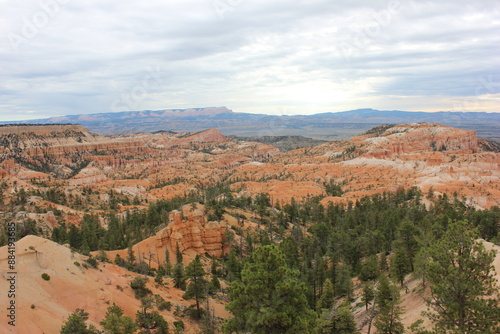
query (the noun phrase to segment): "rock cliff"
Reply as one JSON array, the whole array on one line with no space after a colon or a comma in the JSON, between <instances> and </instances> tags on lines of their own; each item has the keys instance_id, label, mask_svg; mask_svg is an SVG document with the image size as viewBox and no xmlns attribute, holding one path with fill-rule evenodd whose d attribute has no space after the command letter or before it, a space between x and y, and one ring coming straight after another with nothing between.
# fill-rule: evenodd
<instances>
[{"instance_id":1,"label":"rock cliff","mask_svg":"<svg viewBox=\"0 0 500 334\"><path fill-rule=\"evenodd\" d=\"M148 150L140 140L118 140L89 133L87 129L79 125L62 124L60 125L16 125L0 127L0 162L11 159L23 166L35 170L49 173L61 177L68 177L74 175L90 161L93 155L112 154L137 154Z\"/></svg>"},{"instance_id":2,"label":"rock cliff","mask_svg":"<svg viewBox=\"0 0 500 334\"><path fill-rule=\"evenodd\" d=\"M205 209L203 205L196 203L182 206L182 211L174 210L171 212L169 218L170 224L156 235L156 246L159 248L167 246L171 249L175 250L178 245L181 252L192 249L201 255L207 253L213 256L219 257L223 255L227 252L227 245L224 245L224 236L227 226L225 222L218 222L214 221L208 222Z\"/></svg>"}]
</instances>

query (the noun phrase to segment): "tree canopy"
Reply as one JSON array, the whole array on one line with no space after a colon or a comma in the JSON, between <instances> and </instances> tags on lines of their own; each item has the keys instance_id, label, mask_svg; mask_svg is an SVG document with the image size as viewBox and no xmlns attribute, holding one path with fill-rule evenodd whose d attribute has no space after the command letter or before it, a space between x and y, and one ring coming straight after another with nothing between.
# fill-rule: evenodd
<instances>
[{"instance_id":1,"label":"tree canopy","mask_svg":"<svg viewBox=\"0 0 500 334\"><path fill-rule=\"evenodd\" d=\"M241 281L236 281L231 284L229 294L232 301L227 305L227 309L233 313L235 317L226 321L223 330L227 333L243 331L259 334L276 333L312 333L315 319L315 313L309 309L305 294L306 290L304 284L298 280L298 272L289 268L286 264L285 257L276 245L266 245L258 248L252 256L250 261L245 264L241 274Z\"/></svg>"},{"instance_id":2,"label":"tree canopy","mask_svg":"<svg viewBox=\"0 0 500 334\"><path fill-rule=\"evenodd\" d=\"M435 323L435 332L440 333L464 333L468 334L491 333L500 333L500 311L498 297L499 290L494 275L494 269L492 265L495 255L495 250L488 251L482 242L477 240L477 234L464 220L451 224L443 237L432 244L425 251L423 264L421 270L430 285L432 295L428 302L430 306L435 312L426 314Z\"/></svg>"}]
</instances>

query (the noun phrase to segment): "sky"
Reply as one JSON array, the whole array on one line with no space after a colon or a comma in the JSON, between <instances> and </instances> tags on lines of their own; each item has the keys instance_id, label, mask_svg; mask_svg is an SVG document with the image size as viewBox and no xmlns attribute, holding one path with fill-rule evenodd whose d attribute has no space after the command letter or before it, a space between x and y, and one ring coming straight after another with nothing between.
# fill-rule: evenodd
<instances>
[{"instance_id":1,"label":"sky","mask_svg":"<svg viewBox=\"0 0 500 334\"><path fill-rule=\"evenodd\" d=\"M46 118L55 116L138 110L226 106L236 112L262 113L279 115L308 114L370 108L382 110L500 112L500 2L496 0L445 1L407 0L153 0L145 1L85 0L0 0L0 121Z\"/></svg>"}]
</instances>

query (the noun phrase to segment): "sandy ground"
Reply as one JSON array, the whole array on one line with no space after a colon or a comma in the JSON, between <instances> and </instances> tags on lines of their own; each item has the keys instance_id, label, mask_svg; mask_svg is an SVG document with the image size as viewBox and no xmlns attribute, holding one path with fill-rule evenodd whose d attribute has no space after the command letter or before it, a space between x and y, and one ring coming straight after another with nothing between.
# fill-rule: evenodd
<instances>
[{"instance_id":1,"label":"sandy ground","mask_svg":"<svg viewBox=\"0 0 500 334\"><path fill-rule=\"evenodd\" d=\"M27 236L16 243L16 323L15 329L7 324L6 306L9 302L7 294L8 286L7 247L0 247L0 306L0 333L32 334L59 333L63 323L76 308L82 308L89 313L89 322L97 326L104 317L108 306L115 303L121 307L126 315L135 318L135 314L140 306L140 301L135 298L129 283L137 275L112 264L99 264L97 269L83 267L85 257L49 240L34 236ZM157 287L150 277L148 285L154 294L158 294L174 305L190 306L193 302L182 299L183 291L171 288L172 282L166 279L167 287ZM185 333L197 333L198 329L185 318L173 316L174 306L171 311L160 312L170 324L178 320L184 321L186 328ZM223 305L211 299L210 306L214 308L217 316L227 318L228 314ZM44 272L50 276L50 280L46 281L41 276Z\"/></svg>"}]
</instances>

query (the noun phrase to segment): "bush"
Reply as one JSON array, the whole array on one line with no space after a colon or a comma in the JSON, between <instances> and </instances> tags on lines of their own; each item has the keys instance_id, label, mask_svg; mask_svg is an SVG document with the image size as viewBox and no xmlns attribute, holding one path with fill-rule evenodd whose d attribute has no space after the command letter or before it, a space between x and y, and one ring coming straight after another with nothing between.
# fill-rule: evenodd
<instances>
[{"instance_id":1,"label":"bush","mask_svg":"<svg viewBox=\"0 0 500 334\"><path fill-rule=\"evenodd\" d=\"M159 295L154 295L154 299L157 307L160 311L166 310L170 311L172 306L171 302L166 301Z\"/></svg>"},{"instance_id":2,"label":"bush","mask_svg":"<svg viewBox=\"0 0 500 334\"><path fill-rule=\"evenodd\" d=\"M171 302L167 301L162 301L164 302L160 302L157 306L160 311L161 311L165 310L170 311L172 306Z\"/></svg>"},{"instance_id":3,"label":"bush","mask_svg":"<svg viewBox=\"0 0 500 334\"><path fill-rule=\"evenodd\" d=\"M48 274L44 273L40 276L45 280L48 281L50 280L50 276Z\"/></svg>"},{"instance_id":4,"label":"bush","mask_svg":"<svg viewBox=\"0 0 500 334\"><path fill-rule=\"evenodd\" d=\"M88 264L94 268L97 268L98 262L94 257L90 256L89 257L86 261Z\"/></svg>"},{"instance_id":5,"label":"bush","mask_svg":"<svg viewBox=\"0 0 500 334\"><path fill-rule=\"evenodd\" d=\"M147 278L143 277L136 277L131 281L130 285L131 287L134 291L135 296L137 299L141 299L145 297L152 292L146 287Z\"/></svg>"},{"instance_id":6,"label":"bush","mask_svg":"<svg viewBox=\"0 0 500 334\"><path fill-rule=\"evenodd\" d=\"M122 267L126 267L126 262L123 258L122 259L118 253L115 257L114 263L117 265Z\"/></svg>"},{"instance_id":7,"label":"bush","mask_svg":"<svg viewBox=\"0 0 500 334\"><path fill-rule=\"evenodd\" d=\"M100 251L100 253L96 256L97 260L99 260L101 262L110 262L105 252L104 251Z\"/></svg>"},{"instance_id":8,"label":"bush","mask_svg":"<svg viewBox=\"0 0 500 334\"><path fill-rule=\"evenodd\" d=\"M80 267L80 263L77 261L75 261L74 264L75 266Z\"/></svg>"},{"instance_id":9,"label":"bush","mask_svg":"<svg viewBox=\"0 0 500 334\"><path fill-rule=\"evenodd\" d=\"M184 324L183 321L175 321L173 324L175 329L183 331L185 327L184 328Z\"/></svg>"},{"instance_id":10,"label":"bush","mask_svg":"<svg viewBox=\"0 0 500 334\"><path fill-rule=\"evenodd\" d=\"M146 287L147 279L148 278L142 277L136 277L131 281L130 285L132 289L141 289Z\"/></svg>"}]
</instances>

